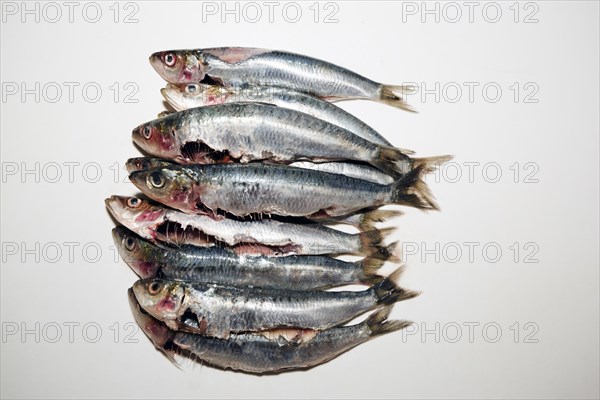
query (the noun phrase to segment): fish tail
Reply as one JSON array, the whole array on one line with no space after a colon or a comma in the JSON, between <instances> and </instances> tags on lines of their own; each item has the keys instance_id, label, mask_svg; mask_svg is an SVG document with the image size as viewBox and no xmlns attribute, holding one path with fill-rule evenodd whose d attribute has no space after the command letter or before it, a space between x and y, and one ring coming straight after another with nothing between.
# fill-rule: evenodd
<instances>
[{"instance_id":1,"label":"fish tail","mask_svg":"<svg viewBox=\"0 0 600 400\"><path fill-rule=\"evenodd\" d=\"M414 93L417 89L412 85L381 85L380 96L378 100L383 103L388 105L408 111L413 112L417 112L413 107L406 103L405 99L406 95Z\"/></svg>"},{"instance_id":2,"label":"fish tail","mask_svg":"<svg viewBox=\"0 0 600 400\"><path fill-rule=\"evenodd\" d=\"M437 170L439 166L451 160L454 157L451 155L445 155L441 156L437 156L422 158L412 158L415 167L421 168L422 174L428 174L433 172Z\"/></svg>"},{"instance_id":3,"label":"fish tail","mask_svg":"<svg viewBox=\"0 0 600 400\"><path fill-rule=\"evenodd\" d=\"M359 236L361 244L361 254L366 255L383 260L387 260L392 258L395 256L392 251L394 247L386 246L383 242L387 236L396 230L396 228L385 228L383 229L375 229L362 232L356 234Z\"/></svg>"},{"instance_id":4,"label":"fish tail","mask_svg":"<svg viewBox=\"0 0 600 400\"><path fill-rule=\"evenodd\" d=\"M389 305L380 308L369 316L363 323L368 327L371 337L375 336L382 335L400 330L409 326L414 322L401 320L388 320L389 316L394 305Z\"/></svg>"},{"instance_id":5,"label":"fish tail","mask_svg":"<svg viewBox=\"0 0 600 400\"><path fill-rule=\"evenodd\" d=\"M406 205L425 210L439 210L439 207L429 189L422 176L433 171L439 166L453 157L451 156L437 156L439 157L419 158L413 159L413 166L411 171L401 177L391 185L392 189L391 201L396 204Z\"/></svg>"},{"instance_id":6,"label":"fish tail","mask_svg":"<svg viewBox=\"0 0 600 400\"><path fill-rule=\"evenodd\" d=\"M377 304L390 305L400 301L410 299L418 296L421 292L404 289L398 286L395 282L399 279L405 268L404 266L401 266L381 282L373 286L374 293L377 299Z\"/></svg>"},{"instance_id":7,"label":"fish tail","mask_svg":"<svg viewBox=\"0 0 600 400\"><path fill-rule=\"evenodd\" d=\"M379 269L384 265L384 261L376 258L367 257L361 260L355 262L362 270L362 275L360 281L371 285L375 285L379 283L385 279L385 278L377 273Z\"/></svg>"},{"instance_id":8,"label":"fish tail","mask_svg":"<svg viewBox=\"0 0 600 400\"><path fill-rule=\"evenodd\" d=\"M403 262L402 261L402 254L400 254L401 250L399 241L395 241L384 248L382 249L382 253L386 255L386 256L385 260L390 262L397 263Z\"/></svg>"},{"instance_id":9,"label":"fish tail","mask_svg":"<svg viewBox=\"0 0 600 400\"><path fill-rule=\"evenodd\" d=\"M408 174L413 168L414 160L410 157L399 148L388 146L380 145L376 156L371 161L372 165L392 177L402 176Z\"/></svg>"},{"instance_id":10,"label":"fish tail","mask_svg":"<svg viewBox=\"0 0 600 400\"><path fill-rule=\"evenodd\" d=\"M374 210L365 213L361 215L360 219L356 225L357 228L363 231L373 229L376 223L384 222L388 220L402 215L404 213L402 211L394 210Z\"/></svg>"}]
</instances>

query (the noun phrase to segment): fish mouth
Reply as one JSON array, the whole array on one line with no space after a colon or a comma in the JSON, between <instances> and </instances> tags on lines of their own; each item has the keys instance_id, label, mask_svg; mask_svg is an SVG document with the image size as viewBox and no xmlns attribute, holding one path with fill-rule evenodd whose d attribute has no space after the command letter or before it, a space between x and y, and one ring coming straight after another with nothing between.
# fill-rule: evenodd
<instances>
[{"instance_id":1,"label":"fish mouth","mask_svg":"<svg viewBox=\"0 0 600 400\"><path fill-rule=\"evenodd\" d=\"M113 228L112 232L113 242L114 240L115 244L119 244L121 242L122 238L121 238L119 233L120 233L116 227L114 228Z\"/></svg>"},{"instance_id":2,"label":"fish mouth","mask_svg":"<svg viewBox=\"0 0 600 400\"><path fill-rule=\"evenodd\" d=\"M154 69L164 80L168 82L168 77L166 73L165 72L165 66L163 65L162 58L162 53L164 52L155 52L149 56L149 62L150 64Z\"/></svg>"},{"instance_id":3,"label":"fish mouth","mask_svg":"<svg viewBox=\"0 0 600 400\"><path fill-rule=\"evenodd\" d=\"M117 220L119 219L116 210L115 206L117 202L116 201L115 196L110 196L112 197L107 198L104 200L105 206L108 211L113 218Z\"/></svg>"},{"instance_id":4,"label":"fish mouth","mask_svg":"<svg viewBox=\"0 0 600 400\"><path fill-rule=\"evenodd\" d=\"M183 105L182 107L182 102L180 98L175 98L177 97L172 94L176 90L171 87L172 84L169 83L166 88L161 88L160 91L163 97L169 104L175 108L176 108L176 111L180 111L184 109Z\"/></svg>"},{"instance_id":5,"label":"fish mouth","mask_svg":"<svg viewBox=\"0 0 600 400\"><path fill-rule=\"evenodd\" d=\"M150 170L138 170L131 172L129 175L129 179L136 187L144 192L146 180L146 178L148 175L148 171L152 171Z\"/></svg>"}]
</instances>

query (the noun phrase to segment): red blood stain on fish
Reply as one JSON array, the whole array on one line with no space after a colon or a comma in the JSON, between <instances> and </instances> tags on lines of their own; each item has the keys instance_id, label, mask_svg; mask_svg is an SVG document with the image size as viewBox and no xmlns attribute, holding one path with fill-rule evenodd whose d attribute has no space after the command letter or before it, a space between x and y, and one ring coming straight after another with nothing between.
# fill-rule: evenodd
<instances>
[{"instance_id":1,"label":"red blood stain on fish","mask_svg":"<svg viewBox=\"0 0 600 400\"><path fill-rule=\"evenodd\" d=\"M157 304L157 308L158 310L171 311L175 310L176 306L176 302L169 296L163 299Z\"/></svg>"},{"instance_id":2,"label":"red blood stain on fish","mask_svg":"<svg viewBox=\"0 0 600 400\"><path fill-rule=\"evenodd\" d=\"M137 267L138 271L143 278L148 278L154 276L154 264L150 262L145 261L141 261L137 263Z\"/></svg>"},{"instance_id":3,"label":"red blood stain on fish","mask_svg":"<svg viewBox=\"0 0 600 400\"><path fill-rule=\"evenodd\" d=\"M135 219L136 222L141 222L154 221L159 218L162 214L162 211L158 210L156 210L152 211L144 212L137 216Z\"/></svg>"},{"instance_id":4,"label":"red blood stain on fish","mask_svg":"<svg viewBox=\"0 0 600 400\"><path fill-rule=\"evenodd\" d=\"M159 145L162 150L171 150L174 146L174 142L171 137L170 137L166 135L159 135Z\"/></svg>"}]
</instances>

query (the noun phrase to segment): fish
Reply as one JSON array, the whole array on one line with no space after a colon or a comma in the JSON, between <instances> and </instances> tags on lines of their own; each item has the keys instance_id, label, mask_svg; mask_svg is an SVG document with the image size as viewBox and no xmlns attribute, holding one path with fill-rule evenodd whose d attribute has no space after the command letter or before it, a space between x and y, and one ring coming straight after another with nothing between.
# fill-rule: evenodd
<instances>
[{"instance_id":1,"label":"fish","mask_svg":"<svg viewBox=\"0 0 600 400\"><path fill-rule=\"evenodd\" d=\"M384 260L398 261L398 257L393 254L398 244L384 245L384 239L396 228L377 229L351 234L316 223L292 223L269 219L242 221L230 218L214 219L204 215L190 214L167 208L151 201L136 197L113 196L105 200L107 208L113 217L120 223L145 239L177 246L188 244L200 246L229 245L238 253L251 254L283 255L294 254L299 255L346 254L368 256Z\"/></svg>"},{"instance_id":2,"label":"fish","mask_svg":"<svg viewBox=\"0 0 600 400\"><path fill-rule=\"evenodd\" d=\"M438 162L438 158L412 158L400 149L371 142L345 129L304 113L267 104L253 103L230 103L199 107L178 112L141 124L132 131L132 140L144 151L150 155L175 161L181 164L238 162L245 163L256 161L288 164L295 161L353 161L369 164L391 176L403 175L421 165L426 166Z\"/></svg>"},{"instance_id":3,"label":"fish","mask_svg":"<svg viewBox=\"0 0 600 400\"><path fill-rule=\"evenodd\" d=\"M144 333L153 344L157 350L163 354L171 363L180 368L180 365L176 358L177 353L172 347L172 337L177 333L170 330L165 324L146 313L139 304L136 298L132 288L128 288L127 293L130 307L135 321Z\"/></svg>"},{"instance_id":4,"label":"fish","mask_svg":"<svg viewBox=\"0 0 600 400\"><path fill-rule=\"evenodd\" d=\"M314 163L306 161L301 161L288 164L292 167L317 170L334 173L382 184L389 184L393 182L393 178L386 174L368 165L345 162L334 162ZM130 173L134 171L179 165L175 162L155 157L138 157L128 159L126 163L126 170Z\"/></svg>"},{"instance_id":5,"label":"fish","mask_svg":"<svg viewBox=\"0 0 600 400\"><path fill-rule=\"evenodd\" d=\"M306 369L328 362L349 350L374 338L404 329L413 323L409 321L388 319L393 306L385 306L376 310L363 322L350 326L336 327L321 331L305 330L296 330L298 336L290 338L283 336L271 338L261 334L243 334L231 335L227 340L208 336L170 330L166 325L145 312L138 303L132 289L128 289L128 295L134 319L158 351L162 352L171 362L178 366L176 355L224 369L236 370L255 374L276 373L299 369Z\"/></svg>"},{"instance_id":6,"label":"fish","mask_svg":"<svg viewBox=\"0 0 600 400\"><path fill-rule=\"evenodd\" d=\"M411 85L389 85L376 82L349 70L325 61L302 55L284 51L254 48L232 47L160 51L152 54L149 59L152 66L165 81L176 84L201 83L215 84L226 88L250 85L273 86L310 94L328 101L336 101L356 99L367 99L410 111L415 111L405 101L406 94L414 93L415 87Z\"/></svg>"},{"instance_id":7,"label":"fish","mask_svg":"<svg viewBox=\"0 0 600 400\"><path fill-rule=\"evenodd\" d=\"M371 258L350 262L324 256L295 256L273 257L258 255L237 254L229 248L213 247L207 248L185 245L175 248L150 243L122 226L113 229L113 237L119 253L137 275L144 279L156 277L172 280L195 282L210 282L224 285L247 286L288 290L317 290L358 283L373 284L381 282L383 278L376 271L383 265L383 261Z\"/></svg>"},{"instance_id":8,"label":"fish","mask_svg":"<svg viewBox=\"0 0 600 400\"><path fill-rule=\"evenodd\" d=\"M125 164L125 168L129 174L134 171L151 169L170 166L177 165L177 163L163 159L154 157L134 157L127 160Z\"/></svg>"},{"instance_id":9,"label":"fish","mask_svg":"<svg viewBox=\"0 0 600 400\"><path fill-rule=\"evenodd\" d=\"M136 299L144 310L173 329L222 338L228 338L231 334L254 332L283 328L324 330L344 323L370 310L415 297L420 293L398 287L395 282L403 271L402 267L380 282L363 291L336 291L272 289L240 286L227 286L202 282L186 282L154 278L138 280L133 286Z\"/></svg>"},{"instance_id":10,"label":"fish","mask_svg":"<svg viewBox=\"0 0 600 400\"><path fill-rule=\"evenodd\" d=\"M224 88L219 86L196 83L184 84L168 84L161 91L164 98L176 111L182 111L187 109L210 105L240 102L255 102L273 105L302 112L343 128L367 140L381 145L392 146L380 133L353 115L334 104L302 92L295 92L281 87L261 86ZM414 154L412 150L402 149L405 154Z\"/></svg>"},{"instance_id":11,"label":"fish","mask_svg":"<svg viewBox=\"0 0 600 400\"><path fill-rule=\"evenodd\" d=\"M295 217L307 217L315 220L348 215L363 209L390 204L408 205L423 210L438 210L438 206L425 183L419 179L420 171L415 170L389 185L384 185L332 173L277 165L255 164L218 164L208 165L175 166L131 172L129 180L148 197L165 205L189 213L205 214L215 218L224 218L218 213L225 212L241 217L256 214L261 214Z\"/></svg>"}]
</instances>

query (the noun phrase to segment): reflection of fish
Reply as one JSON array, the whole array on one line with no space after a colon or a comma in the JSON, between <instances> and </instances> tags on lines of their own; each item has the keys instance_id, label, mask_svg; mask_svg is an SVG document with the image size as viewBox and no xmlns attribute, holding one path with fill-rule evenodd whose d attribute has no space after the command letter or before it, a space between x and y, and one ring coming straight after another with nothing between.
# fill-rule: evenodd
<instances>
[{"instance_id":1,"label":"reflection of fish","mask_svg":"<svg viewBox=\"0 0 600 400\"><path fill-rule=\"evenodd\" d=\"M249 85L275 86L306 93L331 101L355 99L368 99L407 110L411 110L402 97L414 89L409 86L384 85L373 81L351 71L327 62L301 55L287 52L252 48L224 47L219 48L188 50L173 50L154 53L150 57L151 64L164 80L171 83L196 83L203 80L226 87Z\"/></svg>"},{"instance_id":2,"label":"reflection of fish","mask_svg":"<svg viewBox=\"0 0 600 400\"><path fill-rule=\"evenodd\" d=\"M187 164L200 163L265 161L275 163L288 163L307 160L320 162L346 160L367 163L392 176L406 174L417 165L427 164L438 159L412 159L400 149L374 143L338 126L301 112L266 104L252 103L233 103L194 108L171 114L140 125L133 130L132 135L134 142L149 154Z\"/></svg>"},{"instance_id":3,"label":"reflection of fish","mask_svg":"<svg viewBox=\"0 0 600 400\"><path fill-rule=\"evenodd\" d=\"M315 219L347 215L362 209L387 204L401 204L423 209L438 209L424 182L419 179L420 169L415 170L389 185L382 185L337 174L278 165L252 164L217 164L210 165L174 166L150 170L136 171L130 174L130 180L147 196L161 203L188 213L206 213L217 218L217 212L224 211L239 216L244 216L256 213L272 214L284 216L305 216Z\"/></svg>"},{"instance_id":4,"label":"reflection of fish","mask_svg":"<svg viewBox=\"0 0 600 400\"><path fill-rule=\"evenodd\" d=\"M177 246L185 244L208 246L224 244L235 247L236 252L247 252L274 255L290 254L309 255L332 254L349 254L369 256L385 260L395 258L393 254L394 245L384 246L383 239L395 229L391 228L379 230L375 229L355 234L350 234L315 223L297 224L268 219L242 221L228 218L214 219L204 215L188 214L162 206L153 202L135 197L112 196L106 200L107 208L117 221L144 238L150 240L156 240Z\"/></svg>"},{"instance_id":5,"label":"reflection of fish","mask_svg":"<svg viewBox=\"0 0 600 400\"><path fill-rule=\"evenodd\" d=\"M419 293L399 288L394 282L403 270L400 268L390 276L366 290L356 292L352 291L332 291L263 289L248 287L225 286L198 282L183 282L159 279L148 279L137 281L133 287L136 298L144 310L170 327L227 339L231 333L252 332L281 328L326 329L346 322L381 305L389 305L399 301L415 297Z\"/></svg>"},{"instance_id":6,"label":"reflection of fish","mask_svg":"<svg viewBox=\"0 0 600 400\"><path fill-rule=\"evenodd\" d=\"M286 88L262 86L226 89L218 86L192 83L194 84L169 84L161 90L164 98L178 111L204 106L237 102L256 102L275 105L281 107L291 109L308 114L343 128L367 140L383 145L392 146L383 136L358 118L333 104L310 95L304 93L291 91ZM404 154L412 154L410 150L404 150Z\"/></svg>"},{"instance_id":7,"label":"reflection of fish","mask_svg":"<svg viewBox=\"0 0 600 400\"><path fill-rule=\"evenodd\" d=\"M355 262L348 262L324 256L294 256L278 257L239 255L229 249L217 247L204 248L187 245L175 249L150 243L122 227L118 227L113 230L114 241L122 257L140 277L147 278L159 276L168 279L196 282L210 282L220 284L295 290L313 290L358 283L378 283L384 279L376 273L384 261L368 258Z\"/></svg>"},{"instance_id":8,"label":"reflection of fish","mask_svg":"<svg viewBox=\"0 0 600 400\"><path fill-rule=\"evenodd\" d=\"M223 339L183 332L176 332L169 329L163 323L144 312L140 307L131 288L128 293L131 308L135 320L157 349L165 354L171 361L175 362L174 355L178 354L225 369L239 370L257 374L312 367L328 361L352 348L380 335L391 333L406 328L412 322L387 319L393 306L385 306L373 313L363 322L352 326L336 327L321 331L305 330L291 330L292 334L281 335L278 331L265 331L258 334L243 334L233 335L227 339Z\"/></svg>"}]
</instances>

